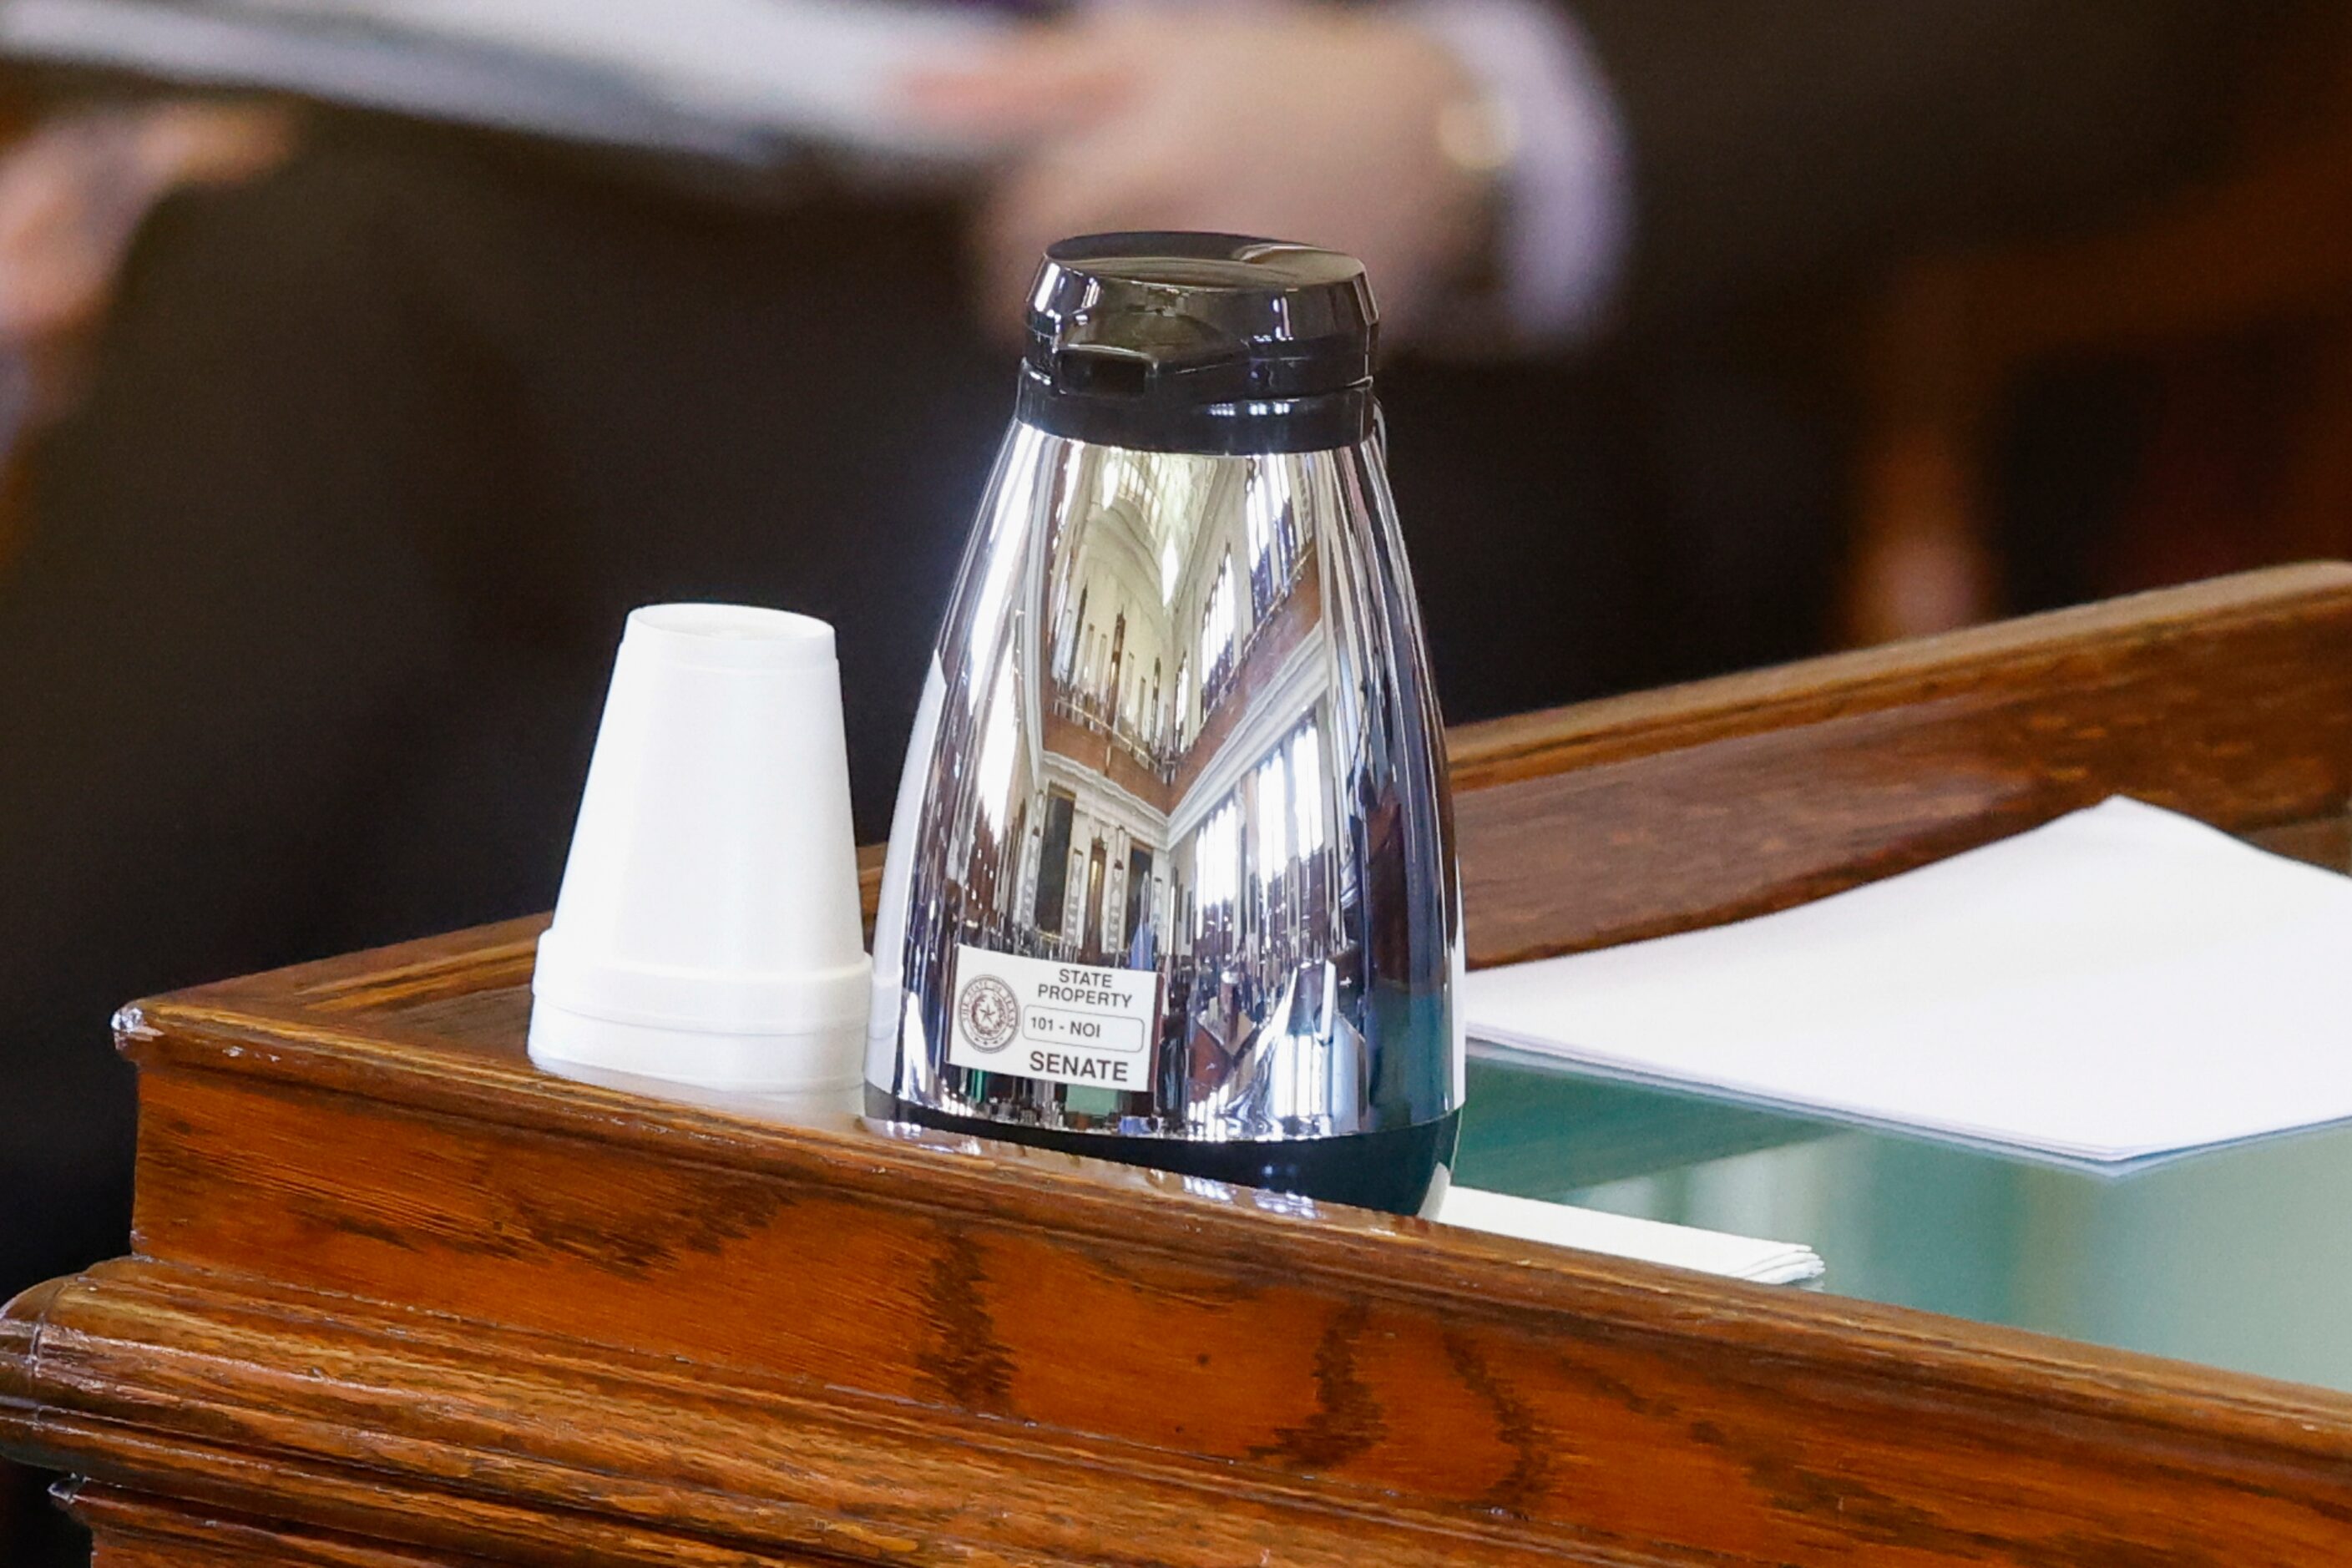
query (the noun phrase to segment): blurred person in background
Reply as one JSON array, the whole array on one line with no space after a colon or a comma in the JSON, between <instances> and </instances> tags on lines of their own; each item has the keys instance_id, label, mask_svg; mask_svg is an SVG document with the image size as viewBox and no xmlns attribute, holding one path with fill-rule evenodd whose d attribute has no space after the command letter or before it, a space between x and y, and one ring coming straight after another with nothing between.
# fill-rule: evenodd
<instances>
[{"instance_id":1,"label":"blurred person in background","mask_svg":"<svg viewBox=\"0 0 2352 1568\"><path fill-rule=\"evenodd\" d=\"M252 177L284 156L290 145L288 116L283 109L173 101L91 105L37 119L0 153L0 464L18 458L26 437L72 407L87 382L96 329L134 232L143 216L175 188L222 185ZM0 1026L5 1077L0 1095L0 1291L12 1290L48 1269L87 1256L93 1235L88 1202L59 1201L58 1175L68 1171L74 1197L86 1197L85 1179L120 1193L120 1152L92 1142L83 1108L94 1086L79 1053L48 1053L29 1047L12 1023ZM0 932L16 942L26 920L37 921L45 887L12 851L0 876ZM35 731L0 729L0 774L26 775L42 768ZM51 825L12 813L0 822L0 839L38 841ZM0 1011L37 1000L37 981L0 993ZM8 573L9 533L22 520L0 517L0 575ZM13 696L5 719L11 726L33 718L32 707ZM50 1098L43 1080L70 1083L67 1096Z\"/></svg>"},{"instance_id":2,"label":"blurred person in background","mask_svg":"<svg viewBox=\"0 0 2352 1568\"><path fill-rule=\"evenodd\" d=\"M290 147L290 118L282 108L166 100L89 106L42 118L0 153L0 461L16 453L22 437L71 408L87 376L91 341L137 226L158 202L182 185L221 185L251 177L282 159Z\"/></svg>"},{"instance_id":3,"label":"blurred person in background","mask_svg":"<svg viewBox=\"0 0 2352 1568\"><path fill-rule=\"evenodd\" d=\"M15 473L27 439L71 408L87 381L95 331L139 222L171 190L249 179L284 156L291 142L284 109L182 101L88 105L31 119L0 151L0 574L5 574L16 522ZM127 1184L122 1149L107 1133L110 1116L93 1105L120 1096L121 1086L88 1070L88 1051L41 1050L0 1026L0 1297L90 1258L109 1227L118 1226ZM0 1553L13 1565L89 1561L87 1542L41 1502L38 1479L0 1471ZM14 941L22 914L14 885L0 880L0 931ZM21 742L0 736L0 772L26 767ZM32 998L15 992L0 998L0 1008ZM0 836L39 830L8 822ZM36 1079L56 1079L64 1092L47 1092Z\"/></svg>"},{"instance_id":4,"label":"blurred person in background","mask_svg":"<svg viewBox=\"0 0 2352 1568\"><path fill-rule=\"evenodd\" d=\"M905 86L907 112L1003 150L943 192L804 168L764 183L709 179L657 163L382 118L324 114L268 173L168 196L139 229L80 407L41 450L27 537L0 584L0 1292L121 1247L131 1121L130 1079L108 1051L103 1020L124 996L541 908L551 902L614 637L630 605L697 596L780 605L837 623L861 836L880 836L937 612L1012 398L1011 331L1040 248L1060 235L1116 228L1213 227L1322 243L1364 257L1383 305L1392 470L1449 719L1467 720L1807 652L1818 637L1836 552L1836 421L1808 379L1811 309L1909 248L2078 220L2189 168L2237 48L2272 10L2236 0L1414 0L1401 4L1087 7ZM99 275L125 228L119 205L89 226Z\"/></svg>"}]
</instances>

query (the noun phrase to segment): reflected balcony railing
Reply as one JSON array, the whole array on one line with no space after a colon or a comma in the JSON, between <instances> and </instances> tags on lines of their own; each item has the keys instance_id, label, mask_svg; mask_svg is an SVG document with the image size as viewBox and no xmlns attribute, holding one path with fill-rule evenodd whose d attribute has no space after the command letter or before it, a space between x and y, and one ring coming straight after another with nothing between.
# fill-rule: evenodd
<instances>
[{"instance_id":1,"label":"reflected balcony railing","mask_svg":"<svg viewBox=\"0 0 2352 1568\"><path fill-rule=\"evenodd\" d=\"M1248 630L1207 669L1202 681L1202 713L1213 711L1230 691L1250 662L1252 654L1280 619L1277 611L1296 592L1315 555L1311 548L1302 548L1290 556L1286 569L1270 591L1259 592L1253 584L1254 615Z\"/></svg>"},{"instance_id":2,"label":"reflected balcony railing","mask_svg":"<svg viewBox=\"0 0 2352 1568\"><path fill-rule=\"evenodd\" d=\"M1139 766L1163 783L1171 782L1181 757L1180 749L1135 733L1125 717L1105 699L1094 693L1055 684L1050 707L1054 716L1102 737L1127 754Z\"/></svg>"}]
</instances>

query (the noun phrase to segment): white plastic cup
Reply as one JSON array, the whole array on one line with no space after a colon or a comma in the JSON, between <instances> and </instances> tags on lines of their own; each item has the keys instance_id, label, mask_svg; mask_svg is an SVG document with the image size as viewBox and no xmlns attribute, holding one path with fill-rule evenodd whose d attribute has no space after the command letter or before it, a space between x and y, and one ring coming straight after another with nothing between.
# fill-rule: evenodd
<instances>
[{"instance_id":1,"label":"white plastic cup","mask_svg":"<svg viewBox=\"0 0 2352 1568\"><path fill-rule=\"evenodd\" d=\"M762 608L682 603L633 611L620 645L552 924L538 944L529 1047L531 1058L731 1090L796 1093L856 1082L871 964L863 947L839 677L832 626L811 617Z\"/></svg>"}]
</instances>

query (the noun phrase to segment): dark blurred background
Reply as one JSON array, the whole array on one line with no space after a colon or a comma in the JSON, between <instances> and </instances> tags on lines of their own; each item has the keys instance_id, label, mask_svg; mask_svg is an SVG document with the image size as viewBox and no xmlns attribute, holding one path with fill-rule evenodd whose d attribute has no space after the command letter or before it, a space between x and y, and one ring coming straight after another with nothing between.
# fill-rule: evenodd
<instances>
[{"instance_id":1,"label":"dark blurred background","mask_svg":"<svg viewBox=\"0 0 2352 1568\"><path fill-rule=\"evenodd\" d=\"M1395 480L1449 718L1484 718L2352 546L2352 13L2287 0L1437 0L1386 5L809 6L789 0L486 4L466 27L426 26L399 4L0 0L0 1297L125 1247L133 1089L104 1025L125 997L551 904L612 647L627 606L677 596L771 603L830 617L839 630L861 836L880 837L929 638L1011 398L1010 331L1037 250L1061 234L1124 227L1227 228L1339 246L1366 258L1386 313L1382 380ZM0 1490L0 1555L12 1564L77 1562L88 1546L19 1471Z\"/></svg>"}]
</instances>

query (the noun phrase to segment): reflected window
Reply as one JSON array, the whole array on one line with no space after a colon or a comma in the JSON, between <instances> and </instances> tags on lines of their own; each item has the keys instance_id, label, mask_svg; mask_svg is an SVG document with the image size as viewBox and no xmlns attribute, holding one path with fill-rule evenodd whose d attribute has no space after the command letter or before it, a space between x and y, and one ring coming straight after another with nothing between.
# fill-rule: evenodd
<instances>
[{"instance_id":1,"label":"reflected window","mask_svg":"<svg viewBox=\"0 0 2352 1568\"><path fill-rule=\"evenodd\" d=\"M1244 500L1244 521L1249 561L1253 571L1263 569L1271 542L1268 514L1268 488L1263 481L1263 469L1254 462L1250 468Z\"/></svg>"},{"instance_id":2,"label":"reflected window","mask_svg":"<svg viewBox=\"0 0 2352 1568\"><path fill-rule=\"evenodd\" d=\"M1270 882L1281 874L1289 853L1288 834L1290 809L1285 752L1278 751L1257 768L1255 810L1256 862L1262 879Z\"/></svg>"},{"instance_id":3,"label":"reflected window","mask_svg":"<svg viewBox=\"0 0 2352 1568\"><path fill-rule=\"evenodd\" d=\"M1006 455L1007 489L989 510L990 527L998 533L981 557L987 562L986 574L973 599L971 625L985 627L1003 625L1005 602L1016 579L1015 564L1026 559L1026 551L1010 547L1006 537L1025 527L1034 509L1038 467L1025 454ZM974 687L971 695L974 702L985 700L985 694ZM1025 438L1039 437L1039 433L1030 429Z\"/></svg>"},{"instance_id":4,"label":"reflected window","mask_svg":"<svg viewBox=\"0 0 2352 1568\"><path fill-rule=\"evenodd\" d=\"M1321 847L1325 841L1325 826L1322 797L1322 762L1319 755L1319 740L1317 724L1311 720L1298 732L1289 746L1296 836L1302 855Z\"/></svg>"},{"instance_id":5,"label":"reflected window","mask_svg":"<svg viewBox=\"0 0 2352 1568\"><path fill-rule=\"evenodd\" d=\"M1009 799L1019 743L1019 695L1013 661L1008 658L1000 665L982 721L983 730L975 778L980 805L992 828L1001 833Z\"/></svg>"},{"instance_id":6,"label":"reflected window","mask_svg":"<svg viewBox=\"0 0 2352 1568\"><path fill-rule=\"evenodd\" d=\"M1297 561L1291 502L1281 497L1271 468L1253 463L1243 503L1247 552L1246 571L1255 615L1263 617L1288 589Z\"/></svg>"},{"instance_id":7,"label":"reflected window","mask_svg":"<svg viewBox=\"0 0 2352 1568\"><path fill-rule=\"evenodd\" d=\"M1201 826L1194 841L1194 872L1198 900L1202 909L1233 901L1238 890L1239 813L1236 803L1228 799Z\"/></svg>"},{"instance_id":8,"label":"reflected window","mask_svg":"<svg viewBox=\"0 0 2352 1568\"><path fill-rule=\"evenodd\" d=\"M1199 655L1207 683L1213 686L1220 674L1222 666L1233 649L1238 625L1234 602L1232 559L1229 552L1222 563L1207 602L1202 627Z\"/></svg>"}]
</instances>

